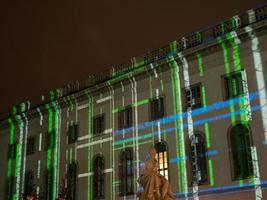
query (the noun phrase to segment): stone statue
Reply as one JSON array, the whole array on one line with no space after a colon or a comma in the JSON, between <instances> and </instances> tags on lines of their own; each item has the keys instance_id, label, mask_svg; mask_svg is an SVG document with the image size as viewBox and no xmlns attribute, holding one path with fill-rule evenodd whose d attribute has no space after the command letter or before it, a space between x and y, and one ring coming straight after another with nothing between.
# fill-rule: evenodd
<instances>
[{"instance_id":1,"label":"stone statue","mask_svg":"<svg viewBox=\"0 0 267 200\"><path fill-rule=\"evenodd\" d=\"M143 189L143 191L138 193L138 196L140 200L174 200L172 193L171 187L167 179L158 172L156 154L156 149L152 146L149 151L149 159L145 161L144 166L144 167L141 171L140 176L138 182L142 185Z\"/></svg>"}]
</instances>

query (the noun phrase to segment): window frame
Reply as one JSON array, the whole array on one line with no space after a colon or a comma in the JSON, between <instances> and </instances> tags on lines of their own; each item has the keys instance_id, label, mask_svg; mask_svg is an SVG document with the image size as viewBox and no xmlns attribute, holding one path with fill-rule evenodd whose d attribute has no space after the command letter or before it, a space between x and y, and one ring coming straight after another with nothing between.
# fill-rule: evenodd
<instances>
[{"instance_id":1,"label":"window frame","mask_svg":"<svg viewBox=\"0 0 267 200\"><path fill-rule=\"evenodd\" d=\"M31 155L35 153L36 146L35 142L36 144L36 140L34 136L30 136L32 137L28 137L27 140L27 145L26 149L27 147L26 151L27 155ZM32 146L30 146L30 140L32 142Z\"/></svg>"},{"instance_id":2,"label":"window frame","mask_svg":"<svg viewBox=\"0 0 267 200\"><path fill-rule=\"evenodd\" d=\"M189 147L188 149L189 161L190 174L189 178L192 187L195 184L200 185L204 185L209 184L209 179L210 179L209 175L208 162L208 157L207 153L208 149L206 143L206 139L205 134L201 131L194 131L193 135L190 137L188 137L188 143L187 143ZM194 177L194 171L193 173L194 168L193 163L192 151L192 147L191 140L192 142L192 137L196 135L199 135L204 142L205 160L205 175L206 179L199 182L195 182Z\"/></svg>"},{"instance_id":3,"label":"window frame","mask_svg":"<svg viewBox=\"0 0 267 200\"><path fill-rule=\"evenodd\" d=\"M95 156L93 160L93 174L94 172L93 179L93 195L94 199L104 199L105 197L105 172L104 174L105 166L105 160L103 155L101 154L99 154ZM102 166L99 167L102 171L98 174L96 170L97 166L95 165L98 164L97 162L96 164L96 159L100 159L99 163L100 162L101 162ZM98 190L97 187L99 183L100 182L101 187L100 191L96 191ZM97 175L96 174L103 176L101 177L96 177ZM98 193L96 197L96 192L99 192L99 195ZM100 193L103 192L102 194Z\"/></svg>"},{"instance_id":4,"label":"window frame","mask_svg":"<svg viewBox=\"0 0 267 200\"><path fill-rule=\"evenodd\" d=\"M100 114L93 117L93 135L95 136L103 134L105 130L105 119L106 121L105 116L105 114L103 113L104 114ZM98 130L97 132L98 128L99 127L96 127L98 123L97 120L101 118L103 118L103 123L102 121L103 125L102 130L99 132Z\"/></svg>"},{"instance_id":5,"label":"window frame","mask_svg":"<svg viewBox=\"0 0 267 200\"><path fill-rule=\"evenodd\" d=\"M153 121L158 120L164 117L165 115L166 117L166 110L165 105L166 107L165 100L165 96L162 95L151 99L150 98L149 105L149 117L150 121ZM155 101L159 102L160 98L162 100L162 104L163 108L161 112L163 112L163 114L160 114L163 116L157 117L155 115L156 112L152 109L154 108L153 105L153 101Z\"/></svg>"},{"instance_id":6,"label":"window frame","mask_svg":"<svg viewBox=\"0 0 267 200\"><path fill-rule=\"evenodd\" d=\"M76 142L78 138L78 124L74 123L72 125L71 123L68 127L68 133L67 131L68 135L68 144L72 144ZM72 129L74 129L74 134L72 131ZM72 133L73 134L75 135L73 137Z\"/></svg>"},{"instance_id":7,"label":"window frame","mask_svg":"<svg viewBox=\"0 0 267 200\"><path fill-rule=\"evenodd\" d=\"M120 187L120 194L121 196L125 196L134 194L134 178L133 161L133 149L131 148L126 148L120 152L120 168L119 166L120 172L119 171L120 177L121 184ZM126 173L128 172L128 164L127 166L128 160L130 160L130 164L131 170L130 168L131 173L130 174ZM128 178L130 179L131 183L131 187L128 191L128 183L127 185ZM125 154L129 152L130 152L130 159L127 158L127 154ZM124 185L122 184L126 184L125 191L124 190ZM127 174L124 174L125 173Z\"/></svg>"},{"instance_id":8,"label":"window frame","mask_svg":"<svg viewBox=\"0 0 267 200\"><path fill-rule=\"evenodd\" d=\"M244 82L242 73L244 73L244 69L240 69L240 70L228 73L229 74L225 74L221 76L222 81L223 99L225 100L229 100L244 96L245 95L244 86ZM238 76L236 75L240 74L242 83L242 93L239 94L231 97L230 95L229 88L227 81L228 77L230 80L232 76Z\"/></svg>"},{"instance_id":9,"label":"window frame","mask_svg":"<svg viewBox=\"0 0 267 200\"><path fill-rule=\"evenodd\" d=\"M183 97L184 95L183 100L184 104L183 108L184 106L184 111L188 111L189 107L190 108L192 109L190 110L199 109L203 107L202 93L201 89L202 91L202 83L200 82L196 83L195 83L189 86L191 94L192 92L192 88L200 87L199 88L199 97L197 99L199 100L200 104L200 106L196 107L195 108L193 104L193 106L191 105L190 107L188 106L189 104L187 97L187 92L189 90L184 87L182 90L183 92ZM196 98L191 98L194 99Z\"/></svg>"},{"instance_id":10,"label":"window frame","mask_svg":"<svg viewBox=\"0 0 267 200\"><path fill-rule=\"evenodd\" d=\"M70 199L74 200L76 199L77 191L77 175L78 167L77 162L72 161L72 162L68 164L67 175L67 185L69 193L69 195L68 193ZM71 171L72 170L74 171Z\"/></svg>"},{"instance_id":11,"label":"window frame","mask_svg":"<svg viewBox=\"0 0 267 200\"><path fill-rule=\"evenodd\" d=\"M160 140L161 141L156 141L154 144L154 146L156 150L156 156L158 167L158 172L163 176L169 181L170 181L169 170L169 159L168 146L166 141ZM158 152L157 146L155 145L159 144L160 143L164 144L164 145L166 149L165 151ZM163 153L162 155L163 155L163 169L160 168L160 161L159 156L160 158L160 153ZM166 152L166 162L164 162L165 161L164 157L164 152ZM159 172L163 171L163 175ZM165 169L165 164L167 164L167 166ZM166 171L168 175L167 174L167 179L166 176Z\"/></svg>"},{"instance_id":12,"label":"window frame","mask_svg":"<svg viewBox=\"0 0 267 200\"><path fill-rule=\"evenodd\" d=\"M133 127L133 109L132 105L130 105L123 108L123 109L118 112L118 128L119 130L131 127L132 125ZM125 121L125 114L126 116L125 112L129 111L128 110L130 111L129 120L130 118L129 123L126 124ZM123 125L122 123L123 121Z\"/></svg>"},{"instance_id":13,"label":"window frame","mask_svg":"<svg viewBox=\"0 0 267 200\"><path fill-rule=\"evenodd\" d=\"M232 181L235 181L246 180L254 177L254 173L253 162L252 153L250 150L251 162L251 166L252 173L247 176L243 177L237 177L235 173L235 165L233 156L232 151L231 131L236 125L241 125L248 129L249 135L250 145L251 146L247 148L249 148L253 147L253 139L251 129L249 125L250 124L246 124L240 121L238 121L236 122L228 128L228 139L229 155L230 165ZM248 161L247 159L246 161Z\"/></svg>"}]
</instances>

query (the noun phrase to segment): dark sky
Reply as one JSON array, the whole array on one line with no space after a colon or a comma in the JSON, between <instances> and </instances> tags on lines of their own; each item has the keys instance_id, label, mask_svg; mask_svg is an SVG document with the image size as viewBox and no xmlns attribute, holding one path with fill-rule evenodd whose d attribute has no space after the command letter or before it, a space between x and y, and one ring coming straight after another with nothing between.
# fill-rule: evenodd
<instances>
[{"instance_id":1,"label":"dark sky","mask_svg":"<svg viewBox=\"0 0 267 200\"><path fill-rule=\"evenodd\" d=\"M267 0L182 0L111 0L72 0L56 0L50 1L34 0L12 1L0 2L0 110L5 110L13 105L40 95L50 90L74 81L84 79L90 74L95 73L133 57L157 48L186 34L208 26L265 2Z\"/></svg>"}]
</instances>

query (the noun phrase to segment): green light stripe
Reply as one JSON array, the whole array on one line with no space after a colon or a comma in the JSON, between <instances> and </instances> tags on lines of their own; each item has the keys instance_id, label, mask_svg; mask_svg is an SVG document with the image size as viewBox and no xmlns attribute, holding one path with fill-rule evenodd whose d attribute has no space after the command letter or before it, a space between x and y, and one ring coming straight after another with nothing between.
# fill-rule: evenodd
<instances>
[{"instance_id":1,"label":"green light stripe","mask_svg":"<svg viewBox=\"0 0 267 200\"><path fill-rule=\"evenodd\" d=\"M210 184L212 186L214 186L214 177L213 168L213 164L211 159L209 159L208 162L209 170Z\"/></svg>"},{"instance_id":2,"label":"green light stripe","mask_svg":"<svg viewBox=\"0 0 267 200\"><path fill-rule=\"evenodd\" d=\"M180 89L179 72L179 68L174 58L168 60L169 65L171 69L172 81L173 98L174 114L178 114L182 112L181 102L181 96L180 92L181 88ZM176 151L177 157L184 157L185 155L185 148L183 131L180 126L181 124L182 126L182 119L180 118L175 121L176 145ZM179 192L186 194L188 193L187 185L186 164L185 160L182 161L177 163L179 173L178 174L179 180L178 178Z\"/></svg>"}]
</instances>

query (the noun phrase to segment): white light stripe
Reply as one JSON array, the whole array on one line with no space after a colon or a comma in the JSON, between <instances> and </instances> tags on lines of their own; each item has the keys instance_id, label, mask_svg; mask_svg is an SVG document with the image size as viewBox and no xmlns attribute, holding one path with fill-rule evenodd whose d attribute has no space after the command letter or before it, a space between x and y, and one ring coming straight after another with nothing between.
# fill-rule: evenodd
<instances>
[{"instance_id":1,"label":"white light stripe","mask_svg":"<svg viewBox=\"0 0 267 200\"><path fill-rule=\"evenodd\" d=\"M78 174L78 178L81 178L90 176L94 175L94 172L90 172L88 173ZM113 169L111 168L107 169L106 169L102 172L105 173L109 173L113 172Z\"/></svg>"},{"instance_id":2,"label":"white light stripe","mask_svg":"<svg viewBox=\"0 0 267 200\"><path fill-rule=\"evenodd\" d=\"M25 188L24 187L25 169L26 167L26 156L27 138L28 128L25 128L25 136L23 133L24 131L24 127L25 125L22 119L21 120L21 116L19 116L19 119L21 123L21 125L19 128L19 143L21 148L19 154L20 154L18 162L18 166L19 172L16 181L16 193L19 194L20 194L20 189L21 189ZM23 113L23 117L25 118L26 126L28 126L28 121L25 115L25 113ZM22 148L23 142L24 139L24 144L23 161L22 158L22 152L23 146ZM22 166L22 176L21 173L21 164ZM16 198L17 200L19 196L17 194ZM20 184L21 184L21 188L20 188ZM22 182L21 180L22 177ZM24 137L22 136L24 135Z\"/></svg>"},{"instance_id":3,"label":"white light stripe","mask_svg":"<svg viewBox=\"0 0 267 200\"><path fill-rule=\"evenodd\" d=\"M111 96L109 96L96 100L97 105L98 104L102 103L111 99Z\"/></svg>"},{"instance_id":4,"label":"white light stripe","mask_svg":"<svg viewBox=\"0 0 267 200\"><path fill-rule=\"evenodd\" d=\"M184 83L186 90L190 90L190 83L189 72L189 68L188 63L186 59L182 54L183 53L179 53L178 55L181 60L183 65L183 69ZM187 115L188 131L188 135L190 139L192 135L193 137L194 132L193 123L192 114L192 110L190 106L188 109L187 107ZM198 186L197 184L193 184L193 198L194 200L198 200L199 199L198 192Z\"/></svg>"},{"instance_id":5,"label":"white light stripe","mask_svg":"<svg viewBox=\"0 0 267 200\"><path fill-rule=\"evenodd\" d=\"M253 56L254 64L254 68L256 76L257 83L257 87L259 94L259 99L261 107L261 115L263 123L263 127L265 139L266 142L267 136L267 110L266 106L267 104L265 83L264 80L263 67L262 60L259 47L259 43L258 39L252 29L251 26L248 26L244 28L249 35L251 40L251 48ZM261 200L262 198L262 190L260 185L261 183L260 176L258 159L256 147L252 147L251 150L252 158L253 162L253 166L255 190L255 199L257 200ZM255 14L253 10L254 16Z\"/></svg>"},{"instance_id":6,"label":"white light stripe","mask_svg":"<svg viewBox=\"0 0 267 200\"><path fill-rule=\"evenodd\" d=\"M37 178L40 179L41 165L41 160L38 160L38 167L37 174Z\"/></svg>"},{"instance_id":7,"label":"white light stripe","mask_svg":"<svg viewBox=\"0 0 267 200\"><path fill-rule=\"evenodd\" d=\"M264 78L263 69L262 59L259 47L259 41L252 29L251 26L247 26L249 27L245 27L246 32L248 32L251 39L252 45L251 47L253 55L254 65L255 73L256 75L257 87L259 94L259 98L261 109L261 115L263 124L265 143L267 140L267 106L266 108L267 102L267 98L265 82Z\"/></svg>"},{"instance_id":8,"label":"white light stripe","mask_svg":"<svg viewBox=\"0 0 267 200\"><path fill-rule=\"evenodd\" d=\"M86 104L84 104L77 107L77 110L81 110L87 108L88 107L88 103Z\"/></svg>"},{"instance_id":9,"label":"white light stripe","mask_svg":"<svg viewBox=\"0 0 267 200\"><path fill-rule=\"evenodd\" d=\"M38 106L37 110L40 116L40 123L39 121L40 126L42 126L43 118L43 116L41 112L39 107Z\"/></svg>"},{"instance_id":10,"label":"white light stripe","mask_svg":"<svg viewBox=\"0 0 267 200\"><path fill-rule=\"evenodd\" d=\"M83 136L78 137L78 139L76 140L80 141L88 139L90 137L87 135Z\"/></svg>"},{"instance_id":11,"label":"white light stripe","mask_svg":"<svg viewBox=\"0 0 267 200\"><path fill-rule=\"evenodd\" d=\"M250 104L249 95L248 85L247 80L246 72L244 69L241 73L242 78L243 82L244 99L244 104L246 111L246 113L248 120L252 120L252 113Z\"/></svg>"},{"instance_id":12,"label":"white light stripe","mask_svg":"<svg viewBox=\"0 0 267 200\"><path fill-rule=\"evenodd\" d=\"M100 144L110 141L112 141L112 137L111 137L104 139L95 141L93 142L80 145L77 146L77 149L79 149L87 147L98 144L102 143Z\"/></svg>"},{"instance_id":13,"label":"white light stripe","mask_svg":"<svg viewBox=\"0 0 267 200\"><path fill-rule=\"evenodd\" d=\"M90 137L87 135L83 136L78 137L78 139L76 140L80 141L88 139ZM113 128L112 130L112 128L108 129L105 129L103 133L103 134L107 134L112 133ZM94 137L94 136L93 135L93 137Z\"/></svg>"},{"instance_id":14,"label":"white light stripe","mask_svg":"<svg viewBox=\"0 0 267 200\"><path fill-rule=\"evenodd\" d=\"M42 149L42 133L40 133L39 136L39 146L38 151L41 151Z\"/></svg>"}]
</instances>

